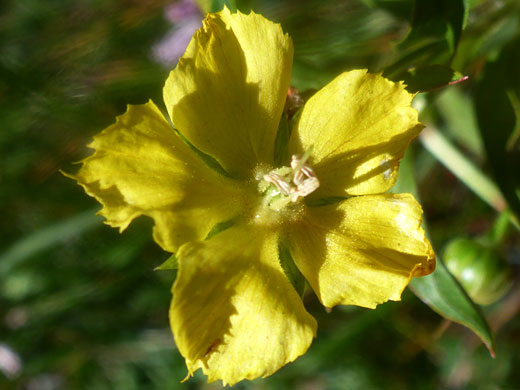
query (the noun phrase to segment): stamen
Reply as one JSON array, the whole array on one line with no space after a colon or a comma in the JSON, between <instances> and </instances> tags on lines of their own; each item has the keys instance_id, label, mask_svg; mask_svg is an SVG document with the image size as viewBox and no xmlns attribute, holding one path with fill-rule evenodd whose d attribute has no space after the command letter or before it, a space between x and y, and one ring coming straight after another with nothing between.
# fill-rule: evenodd
<instances>
[{"instance_id":1,"label":"stamen","mask_svg":"<svg viewBox=\"0 0 520 390\"><path fill-rule=\"evenodd\" d=\"M300 197L304 197L310 194L316 190L319 186L320 185L319 180L315 177L310 177L307 179L301 184L297 186L297 191L293 192L291 195L291 199L295 198L294 199L293 202L296 202L299 198Z\"/></svg>"},{"instance_id":2,"label":"stamen","mask_svg":"<svg viewBox=\"0 0 520 390\"><path fill-rule=\"evenodd\" d=\"M263 176L263 182L272 183L276 189L275 192L271 192L266 200L270 206L276 210L280 210L286 206L290 202L294 203L315 191L319 187L320 183L313 170L306 162L310 155L310 151L308 151L302 156L294 154L291 158L291 168L285 167L274 170Z\"/></svg>"},{"instance_id":3,"label":"stamen","mask_svg":"<svg viewBox=\"0 0 520 390\"><path fill-rule=\"evenodd\" d=\"M277 173L271 172L271 173L264 175L263 178L264 181L272 183L276 186L279 191L285 195L289 195L291 192L292 188L290 184L281 176Z\"/></svg>"}]
</instances>

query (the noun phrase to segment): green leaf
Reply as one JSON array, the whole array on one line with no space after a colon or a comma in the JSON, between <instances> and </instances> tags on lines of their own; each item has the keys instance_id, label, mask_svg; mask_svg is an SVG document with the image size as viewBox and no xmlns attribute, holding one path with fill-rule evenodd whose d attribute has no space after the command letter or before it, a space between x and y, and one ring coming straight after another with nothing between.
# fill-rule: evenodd
<instances>
[{"instance_id":1,"label":"green leaf","mask_svg":"<svg viewBox=\"0 0 520 390\"><path fill-rule=\"evenodd\" d=\"M419 92L425 92L457 83L468 79L459 72L453 70L449 67L441 65L431 65L429 66L423 66L409 69L403 74L402 79L407 86L407 90L412 93Z\"/></svg>"},{"instance_id":2,"label":"green leaf","mask_svg":"<svg viewBox=\"0 0 520 390\"><path fill-rule=\"evenodd\" d=\"M410 285L413 292L425 303L432 309L442 316L450 320L465 326L473 331L484 343L488 348L491 354L494 355L494 340L489 326L485 317L479 308L471 299L461 286L449 272L440 258L437 257L437 266L435 271L431 274L427 276L413 279ZM393 190L397 189L400 192L409 192L413 193L415 197L418 197L414 174L412 156L409 148L400 164L399 178Z\"/></svg>"},{"instance_id":3,"label":"green leaf","mask_svg":"<svg viewBox=\"0 0 520 390\"><path fill-rule=\"evenodd\" d=\"M520 16L512 2L504 4L503 8L496 9L492 12L484 13L476 11L479 16L475 16L470 26L461 39L458 46L456 55L452 62L452 67L459 69L474 69L475 65L479 63L483 64L483 59L496 59L503 47L515 39L520 23Z\"/></svg>"},{"instance_id":4,"label":"green leaf","mask_svg":"<svg viewBox=\"0 0 520 390\"><path fill-rule=\"evenodd\" d=\"M482 159L484 151L483 150L482 140L480 136L477 123L476 114L471 96L463 92L461 88L455 87L444 89L436 98L434 103L441 115L445 130L458 142L480 159Z\"/></svg>"},{"instance_id":5,"label":"green leaf","mask_svg":"<svg viewBox=\"0 0 520 390\"><path fill-rule=\"evenodd\" d=\"M385 69L384 75L394 80L401 80L409 68L417 68L437 64L448 65L455 54L467 17L469 5L467 0L415 0L413 14L409 33L403 41L397 45L396 50L399 56L396 61Z\"/></svg>"},{"instance_id":6,"label":"green leaf","mask_svg":"<svg viewBox=\"0 0 520 390\"><path fill-rule=\"evenodd\" d=\"M385 12L391 13L394 17L402 19L408 19L412 13L413 9L413 1L409 0L360 0L366 5L371 8L381 9L387 11Z\"/></svg>"},{"instance_id":7,"label":"green leaf","mask_svg":"<svg viewBox=\"0 0 520 390\"><path fill-rule=\"evenodd\" d=\"M507 43L512 41L516 35L520 24L520 14L513 12L511 13L507 13L508 17L504 17L503 19L489 23L489 30L485 32L475 44L474 42L475 52L473 56L473 59L484 56L489 56L493 57L495 53L498 53Z\"/></svg>"},{"instance_id":8,"label":"green leaf","mask_svg":"<svg viewBox=\"0 0 520 390\"><path fill-rule=\"evenodd\" d=\"M0 254L0 276L7 274L12 269L16 266L32 256L40 252L48 249L67 241L73 237L82 235L89 230L93 229L102 225L103 218L96 214L96 209L92 209L39 230L17 241Z\"/></svg>"},{"instance_id":9,"label":"green leaf","mask_svg":"<svg viewBox=\"0 0 520 390\"><path fill-rule=\"evenodd\" d=\"M422 301L439 314L448 319L463 325L470 329L482 340L493 357L495 347L492 332L483 314L478 306L472 301L464 290L447 269L441 259L437 258L437 266L435 272L427 276L413 279L410 285L412 290Z\"/></svg>"},{"instance_id":10,"label":"green leaf","mask_svg":"<svg viewBox=\"0 0 520 390\"><path fill-rule=\"evenodd\" d=\"M412 154L413 152L413 145L406 149L405 155L403 157L400 162L399 169L398 177L397 181L390 191L393 193L412 193L418 200L418 193L417 184L415 179L414 168L414 163Z\"/></svg>"},{"instance_id":11,"label":"green leaf","mask_svg":"<svg viewBox=\"0 0 520 390\"><path fill-rule=\"evenodd\" d=\"M425 40L444 40L448 45L450 52L454 53L467 19L468 0L416 0L414 7L411 30L405 41L401 44L405 46Z\"/></svg>"},{"instance_id":12,"label":"green leaf","mask_svg":"<svg viewBox=\"0 0 520 390\"><path fill-rule=\"evenodd\" d=\"M484 75L478 84L475 96L475 103L479 128L489 163L498 184L512 211L520 219L520 176L519 172L520 162L520 148L514 147L516 135L518 131L517 127L520 122L519 102L520 92L520 73L517 66L520 62L520 40L517 40L504 48L497 61L488 63L484 69Z\"/></svg>"},{"instance_id":13,"label":"green leaf","mask_svg":"<svg viewBox=\"0 0 520 390\"><path fill-rule=\"evenodd\" d=\"M497 185L483 173L481 169L456 148L443 134L433 127L429 127L422 131L419 139L424 147L442 164L478 196L492 207L500 212L505 209L506 203Z\"/></svg>"}]
</instances>

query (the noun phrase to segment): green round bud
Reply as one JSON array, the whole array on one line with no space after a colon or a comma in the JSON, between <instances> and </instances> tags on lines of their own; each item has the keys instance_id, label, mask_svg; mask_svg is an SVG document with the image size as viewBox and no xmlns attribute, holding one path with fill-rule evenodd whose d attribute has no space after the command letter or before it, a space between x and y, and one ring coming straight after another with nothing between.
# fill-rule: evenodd
<instances>
[{"instance_id":1,"label":"green round bud","mask_svg":"<svg viewBox=\"0 0 520 390\"><path fill-rule=\"evenodd\" d=\"M512 282L510 269L508 263L494 248L488 247L469 239L459 238L451 241L446 245L444 252L444 261L448 269L457 280L459 281L473 301L482 305L489 305L497 301L504 296L510 287Z\"/></svg>"}]
</instances>

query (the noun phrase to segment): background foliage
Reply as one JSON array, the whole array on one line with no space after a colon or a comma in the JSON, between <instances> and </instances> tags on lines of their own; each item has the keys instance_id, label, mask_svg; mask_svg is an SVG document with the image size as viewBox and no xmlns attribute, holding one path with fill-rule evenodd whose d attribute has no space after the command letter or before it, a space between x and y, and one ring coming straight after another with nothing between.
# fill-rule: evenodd
<instances>
[{"instance_id":1,"label":"background foliage","mask_svg":"<svg viewBox=\"0 0 520 390\"><path fill-rule=\"evenodd\" d=\"M416 280L401 302L384 304L374 311L342 306L327 313L310 293L306 298L306 307L319 321L319 335L307 354L269 378L236 385L236 389L324 388L377 389L487 389L520 388L520 334L518 269L520 253L518 226L520 207L520 71L520 3L515 0L366 0L202 1L197 4L204 10L218 10L225 2L229 7L255 11L281 23L294 39L295 59L292 84L308 95L344 70L363 67L396 80L405 80L411 90L420 92L415 101L428 128L404 158L396 191L413 191L422 201L430 237L438 255L453 238L463 237L494 252L489 280L508 269L512 286L504 297L486 308L478 308L442 264L431 277ZM58 389L219 389L219 384L206 384L202 374L181 385L187 370L171 339L167 317L173 271L154 271L168 256L151 241L151 222L144 218L137 221L121 236L94 214L100 206L57 170L74 171L73 163L90 153L85 146L93 135L113 122L128 104L144 103L149 97L161 103L162 84L176 59L157 55L157 48L182 46L182 28L202 17L188 0L174 8L165 1L4 0L0 5L0 214L0 388L37 390ZM497 355L493 360L476 333ZM172 35L169 46L157 46ZM470 256L469 268L479 260Z\"/></svg>"}]
</instances>

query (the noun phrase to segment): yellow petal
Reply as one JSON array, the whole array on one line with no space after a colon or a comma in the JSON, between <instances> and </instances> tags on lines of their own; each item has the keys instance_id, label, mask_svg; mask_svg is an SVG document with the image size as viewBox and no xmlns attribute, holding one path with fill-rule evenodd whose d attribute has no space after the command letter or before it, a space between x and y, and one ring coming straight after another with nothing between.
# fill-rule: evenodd
<instances>
[{"instance_id":1,"label":"yellow petal","mask_svg":"<svg viewBox=\"0 0 520 390\"><path fill-rule=\"evenodd\" d=\"M394 184L397 177L398 163L411 139L417 135L422 127L417 119L417 111L410 106L413 96L405 90L402 83L394 83L377 74L367 74L365 70L356 70L342 74L319 91L307 102L291 136L290 145L291 154L301 154L313 146L310 162L320 182L320 187L312 197L319 198L338 196L373 194L385 192Z\"/></svg>"},{"instance_id":2,"label":"yellow petal","mask_svg":"<svg viewBox=\"0 0 520 390\"><path fill-rule=\"evenodd\" d=\"M232 14L226 8L219 13L209 14L203 22L203 26L193 37L185 53L174 70L170 74L163 91L165 103L174 125L191 143L204 152L216 158L228 173L245 178L258 163L272 163L275 136L289 85L293 51L292 43L288 35L283 34L281 27L254 13L247 15L240 13Z\"/></svg>"},{"instance_id":3,"label":"yellow petal","mask_svg":"<svg viewBox=\"0 0 520 390\"><path fill-rule=\"evenodd\" d=\"M410 194L385 194L355 197L334 205L309 208L307 217L300 224L293 226L290 233L291 241L291 250L295 263L311 285L321 301L325 306L330 307L340 304L361 306L371 308L388 300L399 300L402 292L409 282L412 276L421 276L431 273L435 266L435 258L430 244L421 227L421 207Z\"/></svg>"},{"instance_id":4,"label":"yellow petal","mask_svg":"<svg viewBox=\"0 0 520 390\"><path fill-rule=\"evenodd\" d=\"M116 123L97 135L89 146L96 152L84 160L81 168L76 175L67 175L78 181L88 194L96 198L104 207L100 212L106 219L107 224L124 230L133 219L141 215L147 215L155 220L154 240L166 250L173 252L185 242L204 238L216 223L232 218L239 212L242 197L240 188L236 182L226 178L207 167L183 141L179 138L154 104L150 102L144 105L129 106L126 113L118 117Z\"/></svg>"},{"instance_id":5,"label":"yellow petal","mask_svg":"<svg viewBox=\"0 0 520 390\"><path fill-rule=\"evenodd\" d=\"M283 272L278 257L277 234L266 233L237 225L205 241L189 243L181 247L177 255L179 259L179 272L173 288L173 299L170 311L170 321L178 349L185 358L190 375L200 367L207 376L210 382L220 379L226 384L233 384L243 379L252 379L270 375L305 352L311 343L316 331L316 321L306 311L300 298Z\"/></svg>"}]
</instances>

